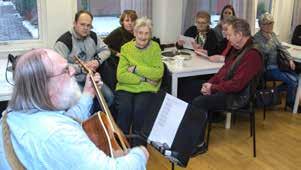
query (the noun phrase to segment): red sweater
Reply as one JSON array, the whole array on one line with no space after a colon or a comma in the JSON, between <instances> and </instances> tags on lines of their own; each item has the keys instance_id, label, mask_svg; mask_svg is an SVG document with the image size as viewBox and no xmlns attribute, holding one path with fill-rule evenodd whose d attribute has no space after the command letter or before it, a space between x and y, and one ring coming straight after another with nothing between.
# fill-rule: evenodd
<instances>
[{"instance_id":1,"label":"red sweater","mask_svg":"<svg viewBox=\"0 0 301 170\"><path fill-rule=\"evenodd\" d=\"M242 90L257 73L263 69L263 63L260 54L254 49L252 49L248 51L243 55L245 55L242 59L240 64L238 66L231 80L225 80L226 74L227 76L228 71L231 67L232 63L234 62L236 57L233 57L229 58L230 54L238 50L232 48L226 57L225 63L223 66L208 82L212 84L211 88L211 92L213 93L220 92L230 93L234 92L238 92ZM252 43L250 40L246 44Z\"/></svg>"}]
</instances>

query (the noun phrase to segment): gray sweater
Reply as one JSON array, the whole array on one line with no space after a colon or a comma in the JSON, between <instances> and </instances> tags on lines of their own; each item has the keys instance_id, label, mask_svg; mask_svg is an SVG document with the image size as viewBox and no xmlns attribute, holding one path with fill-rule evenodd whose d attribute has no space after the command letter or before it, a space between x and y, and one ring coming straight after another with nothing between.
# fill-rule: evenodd
<instances>
[{"instance_id":1,"label":"gray sweater","mask_svg":"<svg viewBox=\"0 0 301 170\"><path fill-rule=\"evenodd\" d=\"M100 64L110 56L110 51L108 47L101 39L97 38L97 44L95 44L94 40L89 36L88 36L84 38L80 38L75 32L73 28L69 31L72 35L72 50L70 51L68 47L63 42L59 41L56 42L54 46L54 50L67 59L68 63L74 67L76 71L76 72L75 76L78 82L84 82L85 80L85 74L83 73L81 68L76 64L75 65L72 57L76 55L77 56L83 61L98 60L99 64Z\"/></svg>"},{"instance_id":2,"label":"gray sweater","mask_svg":"<svg viewBox=\"0 0 301 170\"><path fill-rule=\"evenodd\" d=\"M266 37L264 37L261 31L258 31L254 36L254 42L258 44L259 44L260 50L264 56L267 61L267 69L278 68L277 61L277 48L279 48L285 52L289 59L290 60L292 60L292 58L288 51L285 48L277 38L276 34L273 31L272 36L272 38L268 40Z\"/></svg>"}]
</instances>

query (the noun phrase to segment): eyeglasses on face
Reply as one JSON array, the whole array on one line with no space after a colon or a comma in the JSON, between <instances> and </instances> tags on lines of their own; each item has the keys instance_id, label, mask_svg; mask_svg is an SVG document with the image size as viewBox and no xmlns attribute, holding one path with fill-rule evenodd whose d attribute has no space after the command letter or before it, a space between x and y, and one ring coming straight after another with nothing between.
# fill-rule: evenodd
<instances>
[{"instance_id":1,"label":"eyeglasses on face","mask_svg":"<svg viewBox=\"0 0 301 170\"><path fill-rule=\"evenodd\" d=\"M206 25L210 23L207 22L196 22L196 25Z\"/></svg>"},{"instance_id":2,"label":"eyeglasses on face","mask_svg":"<svg viewBox=\"0 0 301 170\"><path fill-rule=\"evenodd\" d=\"M262 23L262 25L271 25L275 23L273 22L265 22L267 23Z\"/></svg>"},{"instance_id":3,"label":"eyeglasses on face","mask_svg":"<svg viewBox=\"0 0 301 170\"><path fill-rule=\"evenodd\" d=\"M79 23L81 24L79 24L81 28L93 29L93 26L89 24Z\"/></svg>"},{"instance_id":4,"label":"eyeglasses on face","mask_svg":"<svg viewBox=\"0 0 301 170\"><path fill-rule=\"evenodd\" d=\"M53 75L47 76L48 78L52 78L60 76L66 74L70 75L70 71L71 67L70 66L66 66L62 71L63 72Z\"/></svg>"}]
</instances>

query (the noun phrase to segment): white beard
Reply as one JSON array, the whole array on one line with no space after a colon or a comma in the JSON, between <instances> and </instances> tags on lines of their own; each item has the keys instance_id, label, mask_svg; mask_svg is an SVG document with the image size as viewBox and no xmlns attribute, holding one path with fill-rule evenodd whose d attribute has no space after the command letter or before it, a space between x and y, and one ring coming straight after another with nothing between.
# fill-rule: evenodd
<instances>
[{"instance_id":1,"label":"white beard","mask_svg":"<svg viewBox=\"0 0 301 170\"><path fill-rule=\"evenodd\" d=\"M60 89L60 94L57 94L58 96L56 103L56 107L61 110L66 110L75 105L79 100L82 94L81 90L79 86L74 77L72 77L69 82L64 83L62 87Z\"/></svg>"}]
</instances>

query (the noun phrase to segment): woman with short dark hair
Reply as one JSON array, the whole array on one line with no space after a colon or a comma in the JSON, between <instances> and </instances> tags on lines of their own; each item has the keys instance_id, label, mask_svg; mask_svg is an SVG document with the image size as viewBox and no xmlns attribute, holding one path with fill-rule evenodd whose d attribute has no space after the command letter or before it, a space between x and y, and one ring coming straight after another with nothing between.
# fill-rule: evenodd
<instances>
[{"instance_id":1,"label":"woman with short dark hair","mask_svg":"<svg viewBox=\"0 0 301 170\"><path fill-rule=\"evenodd\" d=\"M210 14L206 11L199 11L196 15L195 24L187 29L184 34L184 36L186 36L194 38L195 40L192 45L193 45L194 51L198 54L203 54L207 56L209 56L220 53L220 51L218 48L217 39L214 32L210 27L210 18L211 20ZM177 48L183 48L183 46L184 42L182 40L178 40L176 46L177 44Z\"/></svg>"},{"instance_id":2,"label":"woman with short dark hair","mask_svg":"<svg viewBox=\"0 0 301 170\"><path fill-rule=\"evenodd\" d=\"M134 24L137 18L137 16L136 11L132 10L124 10L121 16L120 17L120 21L121 27L119 27L112 31L104 40L104 41L109 47L111 51L111 55L112 54L118 57L120 56L120 50L122 45L130 41L134 38L133 31Z\"/></svg>"}]
</instances>

